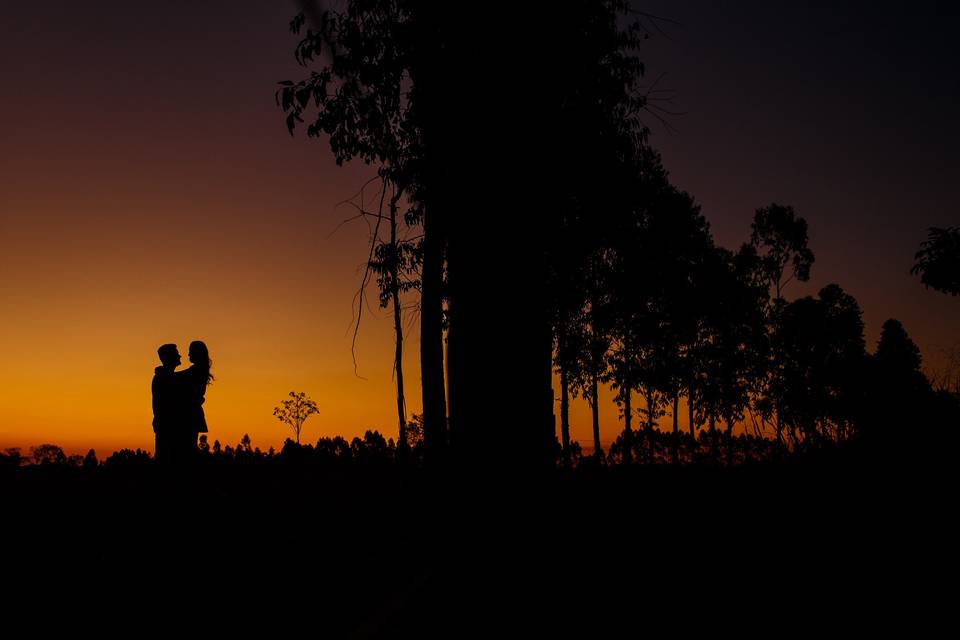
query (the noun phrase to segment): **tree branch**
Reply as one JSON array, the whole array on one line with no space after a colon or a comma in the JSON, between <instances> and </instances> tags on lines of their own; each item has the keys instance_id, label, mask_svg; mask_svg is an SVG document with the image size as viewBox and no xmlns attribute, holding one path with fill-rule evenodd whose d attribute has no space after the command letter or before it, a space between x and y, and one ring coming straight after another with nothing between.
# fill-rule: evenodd
<instances>
[{"instance_id":1,"label":"tree branch","mask_svg":"<svg viewBox=\"0 0 960 640\"><path fill-rule=\"evenodd\" d=\"M360 286L354 297L354 302L360 301L357 305L357 312L351 344L351 352L355 376L362 379L366 379L359 375L356 353L356 345L362 318L363 304L365 300L365 290L370 278L371 264L376 248L380 225L383 217L382 212L384 201L386 194L386 181L382 181L381 186L379 210L376 225L371 235L369 252ZM361 209L363 204L361 200Z\"/></svg>"}]
</instances>

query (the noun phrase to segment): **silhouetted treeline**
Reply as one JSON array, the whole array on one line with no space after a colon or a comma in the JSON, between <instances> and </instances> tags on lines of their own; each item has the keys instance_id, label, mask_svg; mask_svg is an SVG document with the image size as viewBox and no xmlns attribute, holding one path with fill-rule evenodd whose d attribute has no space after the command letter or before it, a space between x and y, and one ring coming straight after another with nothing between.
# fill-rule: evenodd
<instances>
[{"instance_id":1,"label":"silhouetted treeline","mask_svg":"<svg viewBox=\"0 0 960 640\"><path fill-rule=\"evenodd\" d=\"M773 468L789 462L806 463L830 457L834 462L855 465L863 463L904 467L942 464L959 453L960 397L945 390L934 390L919 368L919 352L896 321L887 321L876 355L863 355L852 397L837 393L829 397L841 413L813 416L795 430L791 417L787 434L781 441L762 432L759 423L752 426L753 433L734 433L732 428L665 431L655 427L620 433L606 451L598 450L587 456L578 442L569 441L566 455L558 441L553 451L558 464L572 469L635 466L732 467L756 465ZM322 437L314 444L300 444L288 438L280 450L255 448L248 434L233 446L200 436L196 458L190 469L211 471L235 467L294 468L324 470L384 471L393 468L414 469L424 465L423 418L415 414L409 423L408 448L401 452L392 438L386 438L376 430L367 430L362 438ZM26 456L16 447L0 452L0 471L28 467L32 469L123 470L145 470L157 464L146 450L120 449L100 462L92 449L85 456L67 455L55 444L34 446ZM495 469L501 443L490 441L482 458ZM812 393L827 388L817 381ZM791 410L785 401L783 412Z\"/></svg>"},{"instance_id":2,"label":"silhouetted treeline","mask_svg":"<svg viewBox=\"0 0 960 640\"><path fill-rule=\"evenodd\" d=\"M663 19L640 12L623 0L578 3L559 13L540 1L511 7L509 17L482 14L457 5L388 0L350 1L324 11L307 11L291 21L297 62L312 70L305 78L282 82L276 96L291 134L303 123L308 136L325 136L338 163L360 160L377 168L377 179L353 201L358 217L368 218L375 230L368 266L378 277L381 304L394 310L399 449L409 447L402 369L402 296L419 295L424 452L437 460L452 446L458 459L484 461L494 454L519 465L543 468L557 462L571 467L575 454L570 435L570 398L582 397L592 406L592 447L602 461L601 442L618 433L623 442L654 442L661 419L671 417L671 461L682 465L685 434L698 443L704 429L712 442L734 442L735 424L748 423L751 434L776 440L775 451L796 451L855 441L914 437L887 427L891 415L913 412L938 424L957 424L948 402L934 411L929 389L917 387L892 397L884 375L911 377L876 365L884 358L867 353L859 305L839 284L825 286L815 298L787 299L790 282L809 280L814 260L806 220L786 204L774 203L755 210L748 241L734 251L716 246L696 198L673 184L650 140L649 124L670 116L668 89L646 78L641 58L645 39L659 34ZM936 229L917 258L925 282L949 291L954 284L956 232ZM600 424L599 390L611 387L622 418L617 426ZM630 446L618 458L625 463L658 461L652 450ZM716 463L735 464L741 455L713 447ZM499 421L491 422L477 407L498 406ZM503 444L491 453L493 431ZM899 403L892 412L875 409Z\"/></svg>"}]
</instances>

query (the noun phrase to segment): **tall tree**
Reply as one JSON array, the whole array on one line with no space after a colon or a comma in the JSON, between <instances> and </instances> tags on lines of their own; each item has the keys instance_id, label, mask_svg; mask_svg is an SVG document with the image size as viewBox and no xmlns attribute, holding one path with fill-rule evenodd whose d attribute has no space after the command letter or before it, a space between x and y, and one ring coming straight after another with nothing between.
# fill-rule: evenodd
<instances>
[{"instance_id":1,"label":"tall tree","mask_svg":"<svg viewBox=\"0 0 960 640\"><path fill-rule=\"evenodd\" d=\"M862 421L862 409L866 387L867 358L861 309L855 298L835 283L822 288L818 295L823 315L823 334L821 338L823 381L826 397L820 414L821 437L842 442L852 437Z\"/></svg>"},{"instance_id":2,"label":"tall tree","mask_svg":"<svg viewBox=\"0 0 960 640\"><path fill-rule=\"evenodd\" d=\"M571 317L564 330L567 354L570 359L568 378L572 392L585 398L591 410L594 455L599 459L603 458L600 433L599 410L599 387L606 377L607 367L607 355L611 342L611 325L610 320L608 252L597 248L585 264L584 299L576 316Z\"/></svg>"},{"instance_id":3,"label":"tall tree","mask_svg":"<svg viewBox=\"0 0 960 640\"><path fill-rule=\"evenodd\" d=\"M722 248L715 248L701 275L706 306L702 320L697 362L700 372L695 399L699 418L710 425L714 456L718 454L719 434L716 428L717 423L725 424L728 447L728 461L732 461L732 450L729 446L733 439L733 426L743 419L755 387L756 377L766 355L765 343L766 329L762 303L765 289L757 286L742 261L742 257Z\"/></svg>"},{"instance_id":4,"label":"tall tree","mask_svg":"<svg viewBox=\"0 0 960 640\"><path fill-rule=\"evenodd\" d=\"M442 299L427 297L440 288L445 259L449 322L447 360L448 403L451 437L464 453L479 451L487 441L484 411L494 379L499 382L499 402L509 408L506 421L515 445L500 452L547 464L553 456L550 309L545 284L549 278L547 233L553 216L575 198L582 204L616 182L615 175L604 171L621 161L617 156L634 148L642 127L637 117L645 102L638 89L642 66L635 56L643 30L623 18L632 9L626 0L577 3L561 13L544 0L511 5L508 15L454 3L422 3L409 0L350 0L343 11L327 13L314 34L308 32L301 50L314 54L327 46L334 62L301 85L291 83L280 96L294 124L311 97L324 115L311 126L328 134L338 159L366 154L374 160L410 170L400 174L416 187L410 197L423 203L424 244L421 325L441 326ZM507 221L495 237L478 232L478 225L489 218L492 202ZM584 169L578 181L560 181L556 168ZM442 343L422 341L421 354L429 353L442 356ZM533 190L537 184L575 185L576 189ZM437 389L424 381L425 428L429 432L427 389ZM404 153L390 155L393 140ZM531 162L531 158L551 158L551 163ZM401 189L410 190L408 183L395 178Z\"/></svg>"},{"instance_id":5,"label":"tall tree","mask_svg":"<svg viewBox=\"0 0 960 640\"><path fill-rule=\"evenodd\" d=\"M886 457L903 456L910 450L913 439L919 441L922 436L921 430L929 413L930 406L934 399L934 393L921 367L922 361L920 350L897 319L889 319L884 323L875 353L871 359L868 398L865 404L867 417L863 430L864 440Z\"/></svg>"},{"instance_id":6,"label":"tall tree","mask_svg":"<svg viewBox=\"0 0 960 640\"><path fill-rule=\"evenodd\" d=\"M582 375L581 365L584 361L588 334L584 310L585 270L580 268L582 263L575 257L576 243L570 242L564 247L555 245L551 255L551 308L553 312L552 327L555 345L554 366L559 377L560 389L560 419L562 458L564 466L571 467L570 404L571 395L576 396L580 388L579 382ZM568 234L557 234L572 241L573 236Z\"/></svg>"},{"instance_id":7,"label":"tall tree","mask_svg":"<svg viewBox=\"0 0 960 640\"><path fill-rule=\"evenodd\" d=\"M295 16L290 29L303 35L295 51L296 60L305 67L315 62L321 66L302 81L283 81L277 95L279 105L287 112L287 125L291 132L308 113L313 115L306 132L312 137L326 135L338 164L357 158L367 164L377 164L384 191L391 187L396 191L390 212L391 237L395 239L398 195L410 205L404 216L408 224L422 224L420 325L421 337L421 372L425 443L429 455L435 455L446 441L446 406L443 367L443 233L436 216L427 205L426 154L422 119L415 107L418 87L411 80L433 53L427 20L417 18L415 3L385 0L370 1L349 1L342 10L317 13L305 33L306 15ZM394 361L401 362L402 339L398 300L394 310L398 354ZM404 407L402 373L398 372L398 408L402 430ZM394 245L379 257L400 256L403 250ZM383 221L381 209L375 221ZM391 265L379 262L389 272Z\"/></svg>"},{"instance_id":8,"label":"tall tree","mask_svg":"<svg viewBox=\"0 0 960 640\"><path fill-rule=\"evenodd\" d=\"M422 255L419 243L401 239L398 234L398 202L403 195L394 185L388 208L389 240L376 246L374 258L370 262L371 268L377 273L381 309L392 305L395 339L394 372L396 377L398 422L399 439L397 444L400 455L404 455L408 448L403 367L403 345L404 341L401 293L419 289L420 280L416 277L420 270Z\"/></svg>"},{"instance_id":9,"label":"tall tree","mask_svg":"<svg viewBox=\"0 0 960 640\"><path fill-rule=\"evenodd\" d=\"M756 210L752 224L750 244L740 252L745 256L750 256L756 281L763 284L768 290L772 289L773 295L767 306L768 318L768 335L773 336L779 329L780 315L786 303L783 298L783 290L791 280L808 281L815 256L808 246L807 221L797 216L792 207L774 203L769 206ZM768 378L765 382L767 387L782 385L782 380L778 380L782 372L783 360L777 357L776 351L771 350L767 372ZM776 435L778 443L783 443L783 426L779 408L771 397L761 402L776 421ZM793 265L788 274L787 267Z\"/></svg>"},{"instance_id":10,"label":"tall tree","mask_svg":"<svg viewBox=\"0 0 960 640\"><path fill-rule=\"evenodd\" d=\"M812 446L825 440L845 438L855 421L858 407L862 405L860 397L866 356L861 313L855 299L836 285L829 285L820 290L818 298L807 297L796 300L784 308L776 338L777 351L782 361L781 373L773 387L773 393L782 414L781 418L790 430L793 438Z\"/></svg>"}]
</instances>

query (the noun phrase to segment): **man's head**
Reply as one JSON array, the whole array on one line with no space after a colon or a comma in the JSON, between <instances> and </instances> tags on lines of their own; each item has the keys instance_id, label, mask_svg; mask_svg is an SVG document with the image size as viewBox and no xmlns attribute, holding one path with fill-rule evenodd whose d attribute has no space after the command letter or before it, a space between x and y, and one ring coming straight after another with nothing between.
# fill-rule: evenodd
<instances>
[{"instance_id":1,"label":"man's head","mask_svg":"<svg viewBox=\"0 0 960 640\"><path fill-rule=\"evenodd\" d=\"M177 345L173 344L164 344L158 348L158 353L161 363L165 366L175 368L181 364L181 357L178 351Z\"/></svg>"}]
</instances>

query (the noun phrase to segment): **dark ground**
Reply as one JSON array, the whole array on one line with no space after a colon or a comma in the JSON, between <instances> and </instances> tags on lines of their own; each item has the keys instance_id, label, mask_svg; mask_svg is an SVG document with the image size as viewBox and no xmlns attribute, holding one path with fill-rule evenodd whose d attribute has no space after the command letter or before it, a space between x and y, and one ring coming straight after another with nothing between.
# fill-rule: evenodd
<instances>
[{"instance_id":1,"label":"dark ground","mask_svg":"<svg viewBox=\"0 0 960 640\"><path fill-rule=\"evenodd\" d=\"M325 469L229 466L166 473L152 464L120 469L18 468L0 474L8 613L25 606L55 614L74 607L106 619L129 615L159 628L269 629L272 637L297 629L319 637L497 637L685 635L704 632L778 636L792 633L923 633L954 617L957 533L952 473L817 460L796 464L725 469L621 467L521 475L486 469L482 472L403 470L389 464Z\"/></svg>"}]
</instances>

